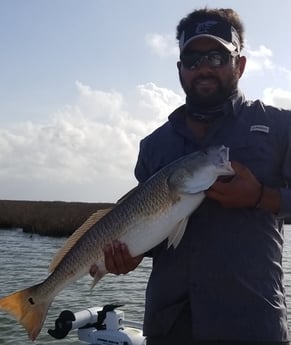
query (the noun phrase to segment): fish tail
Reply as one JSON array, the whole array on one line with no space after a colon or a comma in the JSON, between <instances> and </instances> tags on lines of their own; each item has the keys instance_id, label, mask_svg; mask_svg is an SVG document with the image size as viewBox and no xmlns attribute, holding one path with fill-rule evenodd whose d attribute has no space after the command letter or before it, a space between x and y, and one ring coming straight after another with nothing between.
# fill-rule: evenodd
<instances>
[{"instance_id":1,"label":"fish tail","mask_svg":"<svg viewBox=\"0 0 291 345\"><path fill-rule=\"evenodd\" d=\"M51 300L46 300L43 298L39 298L36 293L38 285L19 291L0 299L0 309L9 313L18 321L21 323L26 330L30 339L34 341L40 332L46 316Z\"/></svg>"}]
</instances>

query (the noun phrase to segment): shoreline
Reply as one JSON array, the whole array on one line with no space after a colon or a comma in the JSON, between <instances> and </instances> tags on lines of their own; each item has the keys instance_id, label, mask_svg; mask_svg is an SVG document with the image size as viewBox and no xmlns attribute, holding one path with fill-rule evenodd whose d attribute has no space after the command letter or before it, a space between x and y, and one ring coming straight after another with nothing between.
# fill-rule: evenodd
<instances>
[{"instance_id":1,"label":"shoreline","mask_svg":"<svg viewBox=\"0 0 291 345\"><path fill-rule=\"evenodd\" d=\"M20 228L23 232L28 233L54 237L68 237L95 212L101 209L111 208L116 204L112 203L100 203L78 202L50 201L38 201L16 200L0 200L0 228L11 229ZM285 218L285 224L291 224L291 219Z\"/></svg>"},{"instance_id":2,"label":"shoreline","mask_svg":"<svg viewBox=\"0 0 291 345\"><path fill-rule=\"evenodd\" d=\"M90 217L90 215L100 209L104 209L112 207L116 204L112 203L98 203L76 202L52 201L38 201L16 200L0 200L0 228L10 229L21 228L23 232L55 237L68 237L86 220Z\"/></svg>"}]
</instances>

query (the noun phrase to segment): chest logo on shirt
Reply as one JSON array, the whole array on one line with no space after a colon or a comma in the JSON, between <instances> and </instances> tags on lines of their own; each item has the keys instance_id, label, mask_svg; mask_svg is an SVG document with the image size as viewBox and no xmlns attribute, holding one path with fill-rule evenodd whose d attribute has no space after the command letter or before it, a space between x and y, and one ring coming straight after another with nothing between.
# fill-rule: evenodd
<instances>
[{"instance_id":1,"label":"chest logo on shirt","mask_svg":"<svg viewBox=\"0 0 291 345\"><path fill-rule=\"evenodd\" d=\"M250 127L250 131L252 132L255 131L260 132L269 133L270 128L268 126L262 125L253 125Z\"/></svg>"}]
</instances>

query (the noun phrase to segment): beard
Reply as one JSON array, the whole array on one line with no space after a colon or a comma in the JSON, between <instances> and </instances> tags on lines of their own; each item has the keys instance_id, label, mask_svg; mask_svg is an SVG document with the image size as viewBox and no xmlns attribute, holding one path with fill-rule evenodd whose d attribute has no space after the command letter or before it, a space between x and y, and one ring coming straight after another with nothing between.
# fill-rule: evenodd
<instances>
[{"instance_id":1,"label":"beard","mask_svg":"<svg viewBox=\"0 0 291 345\"><path fill-rule=\"evenodd\" d=\"M237 88L238 82L238 78L235 72L222 80L214 75L201 75L192 80L190 86L186 87L180 75L180 81L183 89L187 97L193 105L203 108L214 107L223 104L234 92Z\"/></svg>"}]
</instances>

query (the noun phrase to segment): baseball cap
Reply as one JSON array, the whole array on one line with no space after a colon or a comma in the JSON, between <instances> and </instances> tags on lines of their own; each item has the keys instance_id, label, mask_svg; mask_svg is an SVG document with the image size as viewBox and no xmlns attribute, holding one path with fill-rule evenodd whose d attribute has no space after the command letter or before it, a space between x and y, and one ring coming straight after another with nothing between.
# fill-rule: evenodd
<instances>
[{"instance_id":1,"label":"baseball cap","mask_svg":"<svg viewBox=\"0 0 291 345\"><path fill-rule=\"evenodd\" d=\"M236 29L232 25L228 23L223 21L213 20L205 20L207 21L196 22L186 28L182 33L180 37L179 43L180 53L182 53L188 44L194 40L201 37L207 37L211 38L215 40L223 46L230 52L236 52L240 53L240 41L238 33Z\"/></svg>"}]
</instances>

